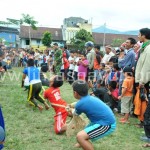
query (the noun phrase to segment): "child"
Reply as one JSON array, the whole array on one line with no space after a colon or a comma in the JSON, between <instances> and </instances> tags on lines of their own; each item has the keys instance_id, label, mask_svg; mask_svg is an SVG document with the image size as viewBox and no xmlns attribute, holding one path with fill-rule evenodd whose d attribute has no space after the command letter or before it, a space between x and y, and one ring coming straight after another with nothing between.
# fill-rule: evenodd
<instances>
[{"instance_id":1,"label":"child","mask_svg":"<svg viewBox=\"0 0 150 150\"><path fill-rule=\"evenodd\" d=\"M79 100L75 106L75 114L78 115L79 115L84 112L88 118L91 122L88 126L86 126L84 130L80 131L77 135L77 141L78 143L74 146L76 147L80 147L85 150L94 150L94 148L92 144L89 140L94 141L106 136L113 132L116 128L116 120L114 115L110 108L104 103L97 98L92 96L88 95L88 86L86 82L81 80L78 80L73 83L73 87L74 97Z\"/></svg>"},{"instance_id":2,"label":"child","mask_svg":"<svg viewBox=\"0 0 150 150\"><path fill-rule=\"evenodd\" d=\"M41 67L40 75L40 79L42 83L42 86L47 86L48 88L50 83L49 80L47 78L45 73L48 71L48 66L43 64Z\"/></svg>"},{"instance_id":3,"label":"child","mask_svg":"<svg viewBox=\"0 0 150 150\"><path fill-rule=\"evenodd\" d=\"M117 108L117 109L120 114L120 109L119 105L120 107L118 98L119 94L119 89L117 87L117 82L115 81L110 81L108 86L109 92L107 93L111 96L110 107L112 110L116 108Z\"/></svg>"},{"instance_id":4,"label":"child","mask_svg":"<svg viewBox=\"0 0 150 150\"><path fill-rule=\"evenodd\" d=\"M66 53L64 52L63 52L62 65L61 72L64 72L64 79L66 80L67 79L67 75L69 67L69 62L66 57Z\"/></svg>"},{"instance_id":5,"label":"child","mask_svg":"<svg viewBox=\"0 0 150 150\"><path fill-rule=\"evenodd\" d=\"M83 53L80 55L81 57L78 62L78 67L79 65L78 70L78 79L83 80L85 80L87 76L88 63L88 59L87 61L85 53Z\"/></svg>"},{"instance_id":6,"label":"child","mask_svg":"<svg viewBox=\"0 0 150 150\"><path fill-rule=\"evenodd\" d=\"M5 71L5 70L2 65L2 62L0 62L0 80L3 75Z\"/></svg>"},{"instance_id":7,"label":"child","mask_svg":"<svg viewBox=\"0 0 150 150\"><path fill-rule=\"evenodd\" d=\"M74 55L74 51L70 51L70 56L68 60L70 65L69 66L68 79L68 81L71 85L73 82L73 78L74 64L75 59Z\"/></svg>"},{"instance_id":8,"label":"child","mask_svg":"<svg viewBox=\"0 0 150 150\"><path fill-rule=\"evenodd\" d=\"M95 86L92 85L90 81L89 82L89 87L92 88L92 93L89 94L97 97L104 102L106 101L104 101L105 97L105 93L106 95L108 91L106 87L105 86L105 82L102 80L98 80Z\"/></svg>"},{"instance_id":9,"label":"child","mask_svg":"<svg viewBox=\"0 0 150 150\"><path fill-rule=\"evenodd\" d=\"M47 89L44 93L44 98L49 100L51 104L54 109L56 114L55 113L54 119L55 123L54 124L54 129L56 134L60 134L65 132L66 130L66 121L67 117L69 114L65 108L63 107L56 106L58 103L58 105L67 106L67 103L62 99L60 95L60 91L59 86L60 88L63 84L63 80L61 76L56 75L56 76L51 77L50 80L50 88Z\"/></svg>"},{"instance_id":10,"label":"child","mask_svg":"<svg viewBox=\"0 0 150 150\"><path fill-rule=\"evenodd\" d=\"M118 97L118 99L121 99L121 113L124 113L125 114L124 118L121 118L120 121L122 123L129 123L128 118L129 120L129 113L131 112L132 106L133 91L134 77L133 79L132 75L133 77L132 68L128 67L125 67L123 70L123 71L125 78L122 85L122 92L121 96Z\"/></svg>"},{"instance_id":11,"label":"child","mask_svg":"<svg viewBox=\"0 0 150 150\"><path fill-rule=\"evenodd\" d=\"M110 83L110 81L116 81L117 83L117 87L119 85L120 73L120 69L118 65L119 64L113 64L113 68L109 74L108 79L108 83Z\"/></svg>"},{"instance_id":12,"label":"child","mask_svg":"<svg viewBox=\"0 0 150 150\"><path fill-rule=\"evenodd\" d=\"M79 59L79 51L77 49L74 53L75 60L74 61L74 73L73 71L74 76L74 80L77 80L78 78L78 64L77 66Z\"/></svg>"},{"instance_id":13,"label":"child","mask_svg":"<svg viewBox=\"0 0 150 150\"><path fill-rule=\"evenodd\" d=\"M29 59L27 63L28 67L23 70L22 84L22 88L24 85L24 81L27 75L29 79L29 85L28 98L28 102L34 106L39 108L40 111L44 110L43 109L43 107L36 102L35 98L39 101L44 104L46 109L49 109L49 106L45 101L40 95L41 90L42 88L42 84L40 78L40 72L38 68L34 67L34 61L33 59Z\"/></svg>"}]
</instances>

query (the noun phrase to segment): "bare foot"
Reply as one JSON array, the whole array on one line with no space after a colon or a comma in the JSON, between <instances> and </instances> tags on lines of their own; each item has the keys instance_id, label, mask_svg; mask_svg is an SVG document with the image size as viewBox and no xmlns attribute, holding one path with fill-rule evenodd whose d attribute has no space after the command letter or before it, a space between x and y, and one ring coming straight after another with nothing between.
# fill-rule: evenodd
<instances>
[{"instance_id":1,"label":"bare foot","mask_svg":"<svg viewBox=\"0 0 150 150\"><path fill-rule=\"evenodd\" d=\"M38 110L39 108L40 112L42 112L43 108L42 106L38 105Z\"/></svg>"},{"instance_id":2,"label":"bare foot","mask_svg":"<svg viewBox=\"0 0 150 150\"><path fill-rule=\"evenodd\" d=\"M45 106L46 111L47 110L51 107L47 104Z\"/></svg>"},{"instance_id":3,"label":"bare foot","mask_svg":"<svg viewBox=\"0 0 150 150\"><path fill-rule=\"evenodd\" d=\"M150 143L145 143L147 144L145 144L141 146L145 148L150 147Z\"/></svg>"},{"instance_id":4,"label":"bare foot","mask_svg":"<svg viewBox=\"0 0 150 150\"><path fill-rule=\"evenodd\" d=\"M73 146L76 148L81 148L80 144L78 143L77 143Z\"/></svg>"}]
</instances>

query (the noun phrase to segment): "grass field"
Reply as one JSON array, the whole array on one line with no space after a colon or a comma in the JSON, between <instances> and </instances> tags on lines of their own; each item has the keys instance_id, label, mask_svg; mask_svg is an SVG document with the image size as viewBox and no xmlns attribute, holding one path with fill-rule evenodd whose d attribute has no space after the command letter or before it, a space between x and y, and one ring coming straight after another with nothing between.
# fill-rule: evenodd
<instances>
[{"instance_id":1,"label":"grass field","mask_svg":"<svg viewBox=\"0 0 150 150\"><path fill-rule=\"evenodd\" d=\"M54 111L52 108L47 111L45 109L41 114L38 110L34 110L28 106L26 101L27 95L27 91L24 91L24 89L20 88L21 82L22 69L18 68L14 68L14 73L6 73L6 76L4 81L0 83L0 103L2 106L3 114L5 119L6 129L6 139L5 146L4 150L73 150L77 149L73 147L76 142L76 138L75 136L68 138L64 135L56 135L53 130L53 121ZM143 142L140 141L139 138L142 134L143 129L136 128L133 124L138 123L138 120L134 118L131 118L130 124L123 124L117 123L117 130L110 136L102 139L94 143L95 150L143 150L142 146ZM76 101L73 96L72 87L66 82L61 88L61 92L62 98L66 100L69 103ZM13 79L13 74L16 74L17 79ZM19 75L20 72L20 77ZM118 116L117 119L118 121Z\"/></svg>"}]
</instances>

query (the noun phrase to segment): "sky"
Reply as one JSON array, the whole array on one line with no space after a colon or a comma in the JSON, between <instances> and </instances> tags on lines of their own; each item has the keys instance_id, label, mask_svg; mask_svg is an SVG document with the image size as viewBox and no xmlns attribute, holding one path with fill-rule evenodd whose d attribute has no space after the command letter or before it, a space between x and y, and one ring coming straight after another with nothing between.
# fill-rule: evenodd
<instances>
[{"instance_id":1,"label":"sky","mask_svg":"<svg viewBox=\"0 0 150 150\"><path fill-rule=\"evenodd\" d=\"M64 18L75 17L81 17L92 22L93 28L96 28L106 23L106 27L113 29L120 30L118 31L138 30L145 27L150 27L150 9L149 5L150 1L148 0L143 0L139 3L138 0L103 0L105 1L99 0L0 0L0 6L1 4L0 13L0 21L6 21L6 18L20 19L23 16L20 14L30 14L28 15L33 16L36 21L38 21L38 26L49 27L61 27Z\"/></svg>"}]
</instances>

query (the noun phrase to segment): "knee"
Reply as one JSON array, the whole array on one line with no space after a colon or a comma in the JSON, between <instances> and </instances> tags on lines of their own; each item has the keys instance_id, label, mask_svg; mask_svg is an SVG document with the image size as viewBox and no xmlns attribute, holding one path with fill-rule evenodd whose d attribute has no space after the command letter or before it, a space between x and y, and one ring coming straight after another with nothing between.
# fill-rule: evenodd
<instances>
[{"instance_id":1,"label":"knee","mask_svg":"<svg viewBox=\"0 0 150 150\"><path fill-rule=\"evenodd\" d=\"M82 140L83 138L83 136L81 132L79 132L78 134L77 132L76 138L78 142Z\"/></svg>"}]
</instances>

